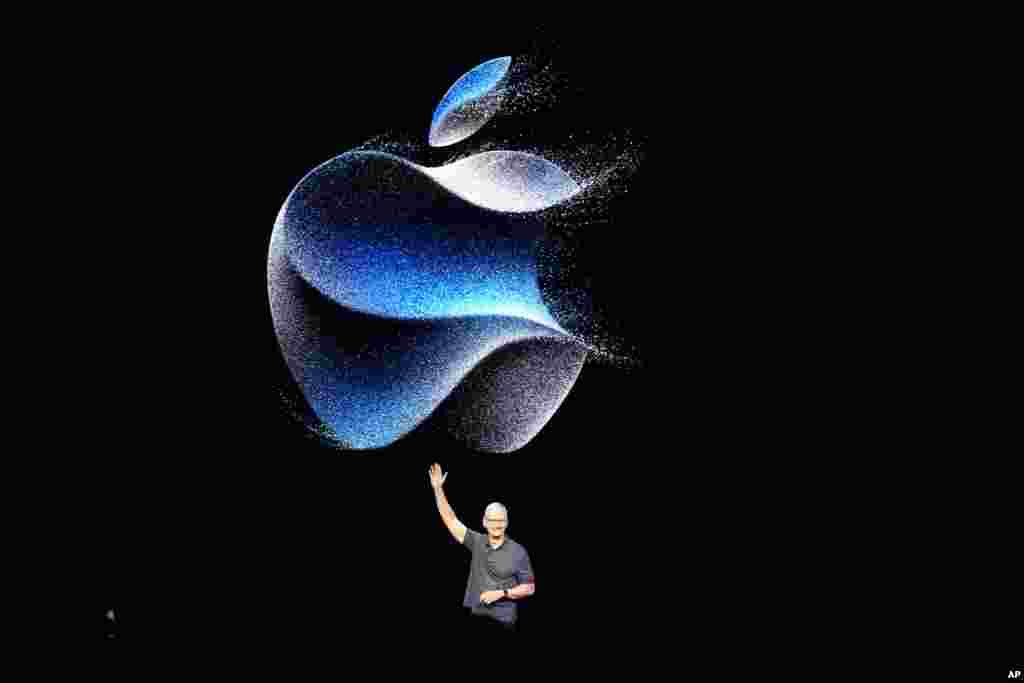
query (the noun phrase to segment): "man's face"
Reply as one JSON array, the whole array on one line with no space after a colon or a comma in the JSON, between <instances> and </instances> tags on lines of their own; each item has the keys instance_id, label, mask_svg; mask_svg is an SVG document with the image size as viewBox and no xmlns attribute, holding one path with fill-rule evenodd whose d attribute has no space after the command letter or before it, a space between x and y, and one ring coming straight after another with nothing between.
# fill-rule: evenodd
<instances>
[{"instance_id":1,"label":"man's face","mask_svg":"<svg viewBox=\"0 0 1024 683\"><path fill-rule=\"evenodd\" d=\"M507 525L507 520L505 514L498 512L485 514L484 524L491 536L497 537L502 535Z\"/></svg>"}]
</instances>

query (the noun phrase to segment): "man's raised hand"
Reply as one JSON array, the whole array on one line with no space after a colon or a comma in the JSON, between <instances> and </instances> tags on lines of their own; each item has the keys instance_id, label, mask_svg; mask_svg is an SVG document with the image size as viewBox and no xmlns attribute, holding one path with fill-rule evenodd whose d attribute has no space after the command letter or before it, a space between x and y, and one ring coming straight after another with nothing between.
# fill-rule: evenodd
<instances>
[{"instance_id":1,"label":"man's raised hand","mask_svg":"<svg viewBox=\"0 0 1024 683\"><path fill-rule=\"evenodd\" d=\"M447 476L447 473L443 474L439 464L435 463L428 470L429 475L432 488L439 488L444 482Z\"/></svg>"}]
</instances>

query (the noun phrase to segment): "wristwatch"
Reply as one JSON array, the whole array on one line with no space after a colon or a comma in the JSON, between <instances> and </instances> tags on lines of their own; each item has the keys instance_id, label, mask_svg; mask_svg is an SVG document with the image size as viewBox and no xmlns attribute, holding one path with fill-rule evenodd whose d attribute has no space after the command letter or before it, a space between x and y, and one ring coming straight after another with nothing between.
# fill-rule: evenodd
<instances>
[{"instance_id":1,"label":"wristwatch","mask_svg":"<svg viewBox=\"0 0 1024 683\"><path fill-rule=\"evenodd\" d=\"M504 597L508 599L509 595L508 589L503 589Z\"/></svg>"}]
</instances>

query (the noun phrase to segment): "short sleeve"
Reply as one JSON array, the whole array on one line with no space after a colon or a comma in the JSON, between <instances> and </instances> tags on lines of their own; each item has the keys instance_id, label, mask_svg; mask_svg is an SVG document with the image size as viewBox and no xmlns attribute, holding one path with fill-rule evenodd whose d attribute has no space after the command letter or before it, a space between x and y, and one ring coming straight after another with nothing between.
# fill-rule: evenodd
<instances>
[{"instance_id":1,"label":"short sleeve","mask_svg":"<svg viewBox=\"0 0 1024 683\"><path fill-rule=\"evenodd\" d=\"M535 577L528 553L524 549L516 567L516 576L517 584L530 583L535 584Z\"/></svg>"},{"instance_id":2,"label":"short sleeve","mask_svg":"<svg viewBox=\"0 0 1024 683\"><path fill-rule=\"evenodd\" d=\"M483 536L479 533L467 528L463 541L463 545L472 553L479 544L478 538Z\"/></svg>"}]
</instances>

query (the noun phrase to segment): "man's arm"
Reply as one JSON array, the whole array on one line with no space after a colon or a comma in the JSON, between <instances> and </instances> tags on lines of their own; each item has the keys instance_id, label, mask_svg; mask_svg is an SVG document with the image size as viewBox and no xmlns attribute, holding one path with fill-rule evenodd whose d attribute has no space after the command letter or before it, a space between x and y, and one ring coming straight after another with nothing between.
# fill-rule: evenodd
<instances>
[{"instance_id":1,"label":"man's arm","mask_svg":"<svg viewBox=\"0 0 1024 683\"><path fill-rule=\"evenodd\" d=\"M528 553L524 550L517 564L515 575L518 585L509 591L509 597L516 599L532 596L535 592L535 576Z\"/></svg>"},{"instance_id":2,"label":"man's arm","mask_svg":"<svg viewBox=\"0 0 1024 683\"><path fill-rule=\"evenodd\" d=\"M531 596L535 593L535 583L531 580L530 582L520 584L508 590L507 595L509 599L520 599ZM481 601L487 604L503 599L506 593L502 590L496 590L492 591L486 591L481 594Z\"/></svg>"},{"instance_id":3,"label":"man's arm","mask_svg":"<svg viewBox=\"0 0 1024 683\"><path fill-rule=\"evenodd\" d=\"M438 510L445 525L458 543L463 544L466 533L466 527L458 520L443 491L443 484L448 474L442 476L440 466L435 463L429 470L431 482Z\"/></svg>"},{"instance_id":4,"label":"man's arm","mask_svg":"<svg viewBox=\"0 0 1024 683\"><path fill-rule=\"evenodd\" d=\"M508 590L508 597L512 599L519 599L531 596L535 593L535 584L531 582L517 585L513 588Z\"/></svg>"}]
</instances>

